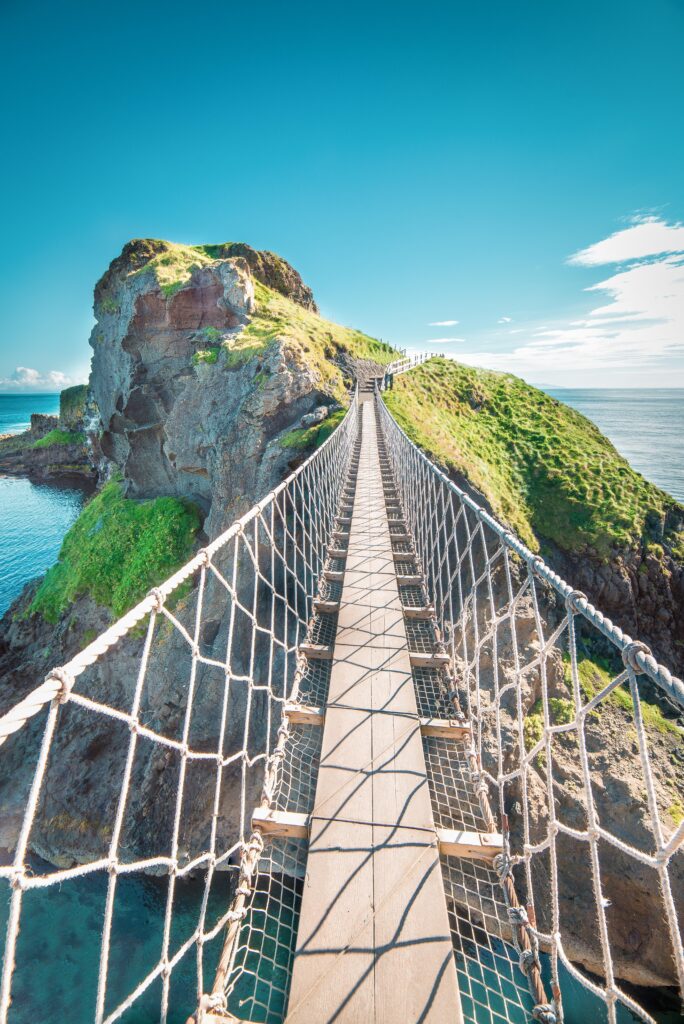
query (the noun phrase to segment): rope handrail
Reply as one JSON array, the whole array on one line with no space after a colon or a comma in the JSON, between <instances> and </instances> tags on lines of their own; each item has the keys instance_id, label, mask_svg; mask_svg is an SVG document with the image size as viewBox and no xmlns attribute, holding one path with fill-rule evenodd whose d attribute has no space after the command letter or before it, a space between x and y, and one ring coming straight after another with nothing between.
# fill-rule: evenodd
<instances>
[{"instance_id":1,"label":"rope handrail","mask_svg":"<svg viewBox=\"0 0 684 1024\"><path fill-rule=\"evenodd\" d=\"M75 679L131 631L153 611L159 611L161 605L187 580L208 564L211 558L239 534L270 504L308 470L313 462L323 457L325 450L333 441L335 431L308 458L273 489L171 576L154 588L137 604L65 664L50 669L44 682L0 718L0 746L31 717L58 696L62 701L67 699ZM358 395L354 391L350 409L354 410ZM348 410L345 419L351 414Z\"/></svg>"},{"instance_id":2,"label":"rope handrail","mask_svg":"<svg viewBox=\"0 0 684 1024\"><path fill-rule=\"evenodd\" d=\"M299 648L311 628L314 600L326 587L327 551L336 522L340 497L357 434L358 392L356 388L341 424L314 453L259 502L67 663L50 671L46 679L0 718L0 762L6 784L12 773L28 765L30 785L12 840L12 863L0 865L0 880L11 888L0 990L0 1022L14 1021L12 991L18 969L23 992L33 961L18 944L24 897L59 886L73 886L99 872L107 879L96 996L92 1019L98 1024L113 1024L161 984L160 1021L169 1015L172 977L193 950L197 961L196 1005L204 998L206 951L241 924L246 912L237 900L212 911L211 888L218 871L240 872L243 889L263 845L252 827L251 812L257 802L272 807L291 780L286 754L293 743L285 708L307 684ZM110 961L116 936L115 910L120 883L151 874L168 878L160 956L131 986L124 985ZM106 791L106 819L89 823L90 808L83 806L75 833L69 833L75 774L87 770L92 736L97 744L113 745L121 774L98 782ZM195 927L179 946L174 924L178 891L198 873L203 880L203 898L197 903ZM160 717L150 688L161 679L165 688L175 673L180 693L178 719ZM159 761L155 799L147 802L141 790L151 750ZM60 866L36 869L31 851L46 849L44 836L59 853ZM167 600L191 577L196 584L170 607ZM126 637L122 669L108 653ZM50 928L49 905L32 902L32 914L46 912L44 927ZM110 682L128 676L127 689L110 693ZM85 693L74 689L75 680L87 671ZM151 815L159 823L151 832L144 825ZM125 668L132 655L138 662L135 673ZM89 723L91 732L83 739L83 725ZM203 723L199 732L194 728L197 715Z\"/></svg>"},{"instance_id":3,"label":"rope handrail","mask_svg":"<svg viewBox=\"0 0 684 1024\"><path fill-rule=\"evenodd\" d=\"M684 843L684 820L664 828L663 817L673 800L667 778L671 771L644 719L638 675L651 679L660 695L680 712L684 708L684 683L656 660L645 645L629 637L445 474L405 435L376 389L375 399L402 511L421 563L426 587L425 602L433 607L438 633L445 638L454 680L448 695L457 713L471 723L471 746L467 752L471 791L477 795L481 816L494 829L493 807L505 848L499 867L514 942L521 928L530 941L519 948L521 967L534 987L535 1019L562 1021L560 966L605 1003L609 1024L616 1024L617 1003L652 1022L650 1013L616 983L617 976L669 977L684 992L684 948L676 906L684 893L682 866L673 859ZM652 953L640 949L639 968L634 968L632 953L616 940L616 929L641 926L632 916L622 926L610 908L625 876L635 887L634 902L649 907ZM644 789L639 799L630 791L630 814L622 814L602 797L604 768L593 781L592 752L611 742L618 750L620 777L626 774ZM587 630L589 643L599 634L614 653L610 680L587 692L580 671L578 639ZM537 947L551 954L553 1005L543 1002ZM447 893L460 902L464 893L462 873L447 868ZM596 721L621 687L616 719L609 715L601 733ZM449 758L440 761L438 779L455 778ZM524 886L528 907L520 907L513 882ZM601 985L578 969L578 962L605 980ZM614 861L616 875L607 879L605 857ZM631 732L634 752L624 748ZM564 788L562 779L572 778L572 788ZM654 769L653 758L661 755L660 768ZM478 891L492 883L479 879ZM439 798L449 804L449 791Z\"/></svg>"},{"instance_id":4,"label":"rope handrail","mask_svg":"<svg viewBox=\"0 0 684 1024\"><path fill-rule=\"evenodd\" d=\"M672 674L669 669L657 660L645 644L634 640L608 617L592 604L584 593L575 589L548 565L540 555L534 553L508 529L499 522L453 481L414 444L390 414L385 405L381 403L385 418L389 417L395 429L401 433L405 442L436 477L443 484L488 527L501 539L502 543L524 561L532 573L551 586L562 599L571 603L573 609L593 625L623 653L626 660L637 673L644 673L663 690L666 695L684 710L684 682ZM432 358L426 354L425 359Z\"/></svg>"}]
</instances>

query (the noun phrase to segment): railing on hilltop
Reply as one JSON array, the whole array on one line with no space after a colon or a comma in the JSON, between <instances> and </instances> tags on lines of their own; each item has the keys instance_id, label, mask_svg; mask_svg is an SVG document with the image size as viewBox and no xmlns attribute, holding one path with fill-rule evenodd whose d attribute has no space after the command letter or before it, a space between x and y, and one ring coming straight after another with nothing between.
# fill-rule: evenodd
<instances>
[{"instance_id":1,"label":"railing on hilltop","mask_svg":"<svg viewBox=\"0 0 684 1024\"><path fill-rule=\"evenodd\" d=\"M411 356L405 355L401 358L390 363L385 369L386 376L394 376L408 371L436 356L440 353L426 353L417 353Z\"/></svg>"},{"instance_id":2,"label":"railing on hilltop","mask_svg":"<svg viewBox=\"0 0 684 1024\"><path fill-rule=\"evenodd\" d=\"M0 867L0 878L11 890L0 996L0 1022L29 1020L35 1009L37 950L18 949L23 904L28 899L35 919L37 891L64 889L98 873L107 879L97 985L90 1014L82 1002L88 983L72 997L80 1018L112 1023L133 1007L166 1022L171 1001L191 1013L216 979L222 989L234 949L235 932L245 915L245 891L240 884L229 906L218 906L214 891L219 871L240 868L240 880L251 877L264 843L250 822L254 806L270 807L277 775L288 774L282 758L290 730L284 704L295 696L300 644L307 635L346 470L357 433L358 400L355 392L343 423L306 462L227 530L68 663L57 669L0 720L0 769L13 758L36 760L11 864ZM42 833L70 821L69 797L76 797L74 757L87 762L90 750L79 749L79 731L95 721L102 727L98 743L118 742L118 756L105 785L112 785L111 817L92 830L79 827L85 862L66 868L36 869L31 855ZM149 873L168 876L159 959L132 981L127 992L111 964L118 887ZM177 928L177 896L190 877L204 879L192 927ZM159 782L152 803L141 798L140 758L159 760ZM194 952L196 998L179 972ZM22 993L31 992L30 1003L12 1008L13 981L18 974ZM165 700L182 702L175 721L158 713ZM72 841L70 849L59 850L61 862L80 859ZM119 964L130 937L117 932ZM53 927L48 906L39 933ZM127 671L130 679L123 692L117 688ZM88 807L78 808L87 827ZM190 580L195 585L190 595L182 585ZM54 814L54 799L65 809ZM176 685L181 696L166 694Z\"/></svg>"},{"instance_id":3,"label":"railing on hilltop","mask_svg":"<svg viewBox=\"0 0 684 1024\"><path fill-rule=\"evenodd\" d=\"M471 723L472 744L465 754L470 781L489 831L503 833L504 853L494 862L508 918L503 937L515 943L533 995L535 1020L560 1020L568 975L605 1004L608 1022L615 1024L618 1003L646 1022L654 1018L616 979L620 976L684 988L684 954L679 920L684 898L684 821L665 829L669 803L675 816L680 802L668 781L671 764L662 754L664 718L658 719L661 732L644 723L643 681L681 713L684 708L684 684L654 659L646 645L633 641L443 474L404 434L376 391L380 419L402 506L421 561L437 621L452 662L453 687L447 695L456 715ZM497 930L493 882L482 873L471 885L476 890L475 907ZM446 867L447 899L469 902L461 871L450 882ZM546 998L539 948L550 955L552 997ZM472 929L461 937L464 943L472 942Z\"/></svg>"}]
</instances>

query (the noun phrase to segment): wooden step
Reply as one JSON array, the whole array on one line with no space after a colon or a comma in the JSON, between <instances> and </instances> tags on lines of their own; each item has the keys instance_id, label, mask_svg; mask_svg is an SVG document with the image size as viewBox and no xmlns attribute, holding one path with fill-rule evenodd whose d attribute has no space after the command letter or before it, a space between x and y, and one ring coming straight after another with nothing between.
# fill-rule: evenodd
<instances>
[{"instance_id":1,"label":"wooden step","mask_svg":"<svg viewBox=\"0 0 684 1024\"><path fill-rule=\"evenodd\" d=\"M416 557L415 552L411 551L392 551L394 562L411 561L415 561Z\"/></svg>"},{"instance_id":2,"label":"wooden step","mask_svg":"<svg viewBox=\"0 0 684 1024\"><path fill-rule=\"evenodd\" d=\"M480 859L492 862L495 857L503 852L503 839L500 834L492 833L484 833L446 829L436 829L440 853L447 856L460 857L466 859Z\"/></svg>"},{"instance_id":3,"label":"wooden step","mask_svg":"<svg viewBox=\"0 0 684 1024\"><path fill-rule=\"evenodd\" d=\"M325 709L320 707L306 705L294 703L284 705L284 714L292 725L307 725L319 727L323 727L325 720Z\"/></svg>"},{"instance_id":4,"label":"wooden step","mask_svg":"<svg viewBox=\"0 0 684 1024\"><path fill-rule=\"evenodd\" d=\"M422 584L423 580L422 575L418 574L405 575L397 574L396 578L397 582L400 586L418 586Z\"/></svg>"},{"instance_id":5,"label":"wooden step","mask_svg":"<svg viewBox=\"0 0 684 1024\"><path fill-rule=\"evenodd\" d=\"M430 718L420 718L420 727L421 735L428 737L441 737L461 740L468 738L471 734L471 727L469 722L461 722L455 719L446 720Z\"/></svg>"},{"instance_id":6,"label":"wooden step","mask_svg":"<svg viewBox=\"0 0 684 1024\"><path fill-rule=\"evenodd\" d=\"M252 818L252 828L272 837L302 838L309 839L309 815L294 812L280 811L262 807L253 809Z\"/></svg>"},{"instance_id":7,"label":"wooden step","mask_svg":"<svg viewBox=\"0 0 684 1024\"><path fill-rule=\"evenodd\" d=\"M299 647L299 651L309 659L330 660L333 658L333 647L331 646L307 642L302 642Z\"/></svg>"},{"instance_id":8,"label":"wooden step","mask_svg":"<svg viewBox=\"0 0 684 1024\"><path fill-rule=\"evenodd\" d=\"M435 608L431 605L416 607L402 605L402 611L406 618L422 620L431 619L435 617Z\"/></svg>"},{"instance_id":9,"label":"wooden step","mask_svg":"<svg viewBox=\"0 0 684 1024\"><path fill-rule=\"evenodd\" d=\"M441 667L449 665L451 660L449 654L437 652L433 653L409 652L409 657L412 667Z\"/></svg>"}]
</instances>

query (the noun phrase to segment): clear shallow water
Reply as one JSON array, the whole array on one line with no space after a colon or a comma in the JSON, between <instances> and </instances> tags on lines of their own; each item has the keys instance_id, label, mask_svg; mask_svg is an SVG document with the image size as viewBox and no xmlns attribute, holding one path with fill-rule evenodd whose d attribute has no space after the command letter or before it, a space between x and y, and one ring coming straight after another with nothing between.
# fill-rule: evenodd
<instances>
[{"instance_id":1,"label":"clear shallow water","mask_svg":"<svg viewBox=\"0 0 684 1024\"><path fill-rule=\"evenodd\" d=\"M75 481L73 487L46 483L37 484L23 478L0 475L0 617L19 594L27 582L45 572L56 560L64 535L81 510L89 489ZM18 433L28 428L31 413L57 414L59 410L59 395L0 395L0 433Z\"/></svg>"},{"instance_id":2,"label":"clear shallow water","mask_svg":"<svg viewBox=\"0 0 684 1024\"><path fill-rule=\"evenodd\" d=\"M64 535L78 515L87 496L87 488L72 488L43 483L37 484L23 478L0 476L0 616L4 613L29 580L41 575L56 561Z\"/></svg>"},{"instance_id":3,"label":"clear shallow water","mask_svg":"<svg viewBox=\"0 0 684 1024\"><path fill-rule=\"evenodd\" d=\"M102 933L108 878L102 871L53 886L24 893L20 931L17 947L10 1024L34 1024L35 1020L68 1021L72 1024L92 1024L95 1013ZM158 964L161 955L168 879L123 875L118 880L112 924L105 1014L112 1012ZM173 921L169 950L172 957L196 929L205 885L203 879L179 881L176 888ZM171 979L168 1024L183 1024L196 1008L196 952L193 946L174 970ZM153 1024L160 1019L161 981L157 979L122 1017L126 1024ZM220 919L229 903L231 881L224 871L215 875L207 907L206 930ZM205 988L211 986L224 936L220 935L204 947ZM4 880L0 884L0 960L4 949L10 894L9 886ZM33 866L38 875L49 867L36 859ZM37 997L44 1011L36 1015Z\"/></svg>"},{"instance_id":4,"label":"clear shallow water","mask_svg":"<svg viewBox=\"0 0 684 1024\"><path fill-rule=\"evenodd\" d=\"M680 501L684 503L684 389L548 389L547 393L577 410L593 421L638 472Z\"/></svg>"}]
</instances>

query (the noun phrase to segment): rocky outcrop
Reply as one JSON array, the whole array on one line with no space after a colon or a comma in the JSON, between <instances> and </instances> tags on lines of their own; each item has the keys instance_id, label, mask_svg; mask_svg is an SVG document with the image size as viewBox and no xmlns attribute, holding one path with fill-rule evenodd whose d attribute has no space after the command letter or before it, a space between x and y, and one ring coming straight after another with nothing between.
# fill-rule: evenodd
<instances>
[{"instance_id":1,"label":"rocky outcrop","mask_svg":"<svg viewBox=\"0 0 684 1024\"><path fill-rule=\"evenodd\" d=\"M678 676L684 677L684 564L670 554L665 546L657 543L644 545L637 549L615 550L609 560L601 559L589 551L580 557L554 549L550 558L554 568L577 588L585 592L591 602L614 621L623 631L647 644L657 658Z\"/></svg>"},{"instance_id":2,"label":"rocky outcrop","mask_svg":"<svg viewBox=\"0 0 684 1024\"><path fill-rule=\"evenodd\" d=\"M277 333L255 346L235 347L253 314L256 277L308 309L316 309L310 291L284 260L246 247L203 247L203 261L191 267L177 286L163 288L150 262L167 253L167 243L139 239L127 245L96 286L92 372L79 423L101 480L118 473L131 499L177 496L193 501L202 511L204 537L214 537L277 484L306 453L280 442L311 415L316 423L337 406L343 372L335 368L337 389L334 395L305 349ZM67 865L102 856L107 847L129 731L110 718L84 713L72 704L66 705L53 745L38 817L31 835L31 848L52 863ZM27 589L0 623L0 713L30 691L52 665L64 663L107 626L111 615L86 595L79 596L55 625L30 612L36 586ZM178 756L149 742L139 743L121 846L139 856L161 851L172 827L178 775ZM180 739L188 690L188 647L174 629L161 630L151 656L141 715L147 726L167 737ZM0 847L13 847L32 775L42 724L40 715L6 742L0 762L0 805L5 811L0 829ZM78 679L79 691L116 708L131 708L143 638L134 633ZM211 820L215 768L210 761L194 765L188 775L180 842L187 855L203 847ZM210 664L198 667L191 742L216 750L225 673ZM225 655L229 617L224 587L211 576L203 593L202 651L220 664ZM241 802L239 773L225 771L217 839L227 848L236 838ZM224 749L242 745L245 695L235 692ZM268 717L257 696L252 711L254 749L263 750ZM193 591L174 606L174 614L191 631L197 593ZM257 802L261 775L250 772L248 801ZM275 673L284 671L276 653Z\"/></svg>"},{"instance_id":3,"label":"rocky outcrop","mask_svg":"<svg viewBox=\"0 0 684 1024\"><path fill-rule=\"evenodd\" d=\"M305 284L297 271L288 263L276 254L268 251L259 251L244 243L224 243L219 245L205 247L217 258L229 258L240 257L245 260L253 276L269 287L314 313L318 312L312 290Z\"/></svg>"},{"instance_id":4,"label":"rocky outcrop","mask_svg":"<svg viewBox=\"0 0 684 1024\"><path fill-rule=\"evenodd\" d=\"M38 440L43 438L49 433L59 427L59 416L40 414L31 414L29 433L32 440Z\"/></svg>"},{"instance_id":5,"label":"rocky outcrop","mask_svg":"<svg viewBox=\"0 0 684 1024\"><path fill-rule=\"evenodd\" d=\"M281 289L292 289L289 297L305 303L308 292L298 275L284 261L239 245L239 256L219 257L206 266L195 267L186 286L166 296L153 274L139 272L158 248L155 242L130 242L95 288L96 325L91 336L93 355L90 390L101 420L95 441L101 454L122 472L129 496L141 498L169 495L188 498L199 505L207 517L205 531L212 537L278 482L287 471L292 454L278 444L278 437L329 396L322 390L314 369L283 339L276 338L258 352L230 357L230 343L242 332L254 308L254 282L244 249L267 278L278 270ZM216 359L201 358L209 349ZM217 246L221 253L234 246Z\"/></svg>"},{"instance_id":6,"label":"rocky outcrop","mask_svg":"<svg viewBox=\"0 0 684 1024\"><path fill-rule=\"evenodd\" d=\"M36 481L68 479L77 477L95 483L96 473L92 463L81 421L74 419L65 424L61 417L42 414L32 414L29 429L22 434L0 436L0 473L30 477Z\"/></svg>"}]
</instances>

